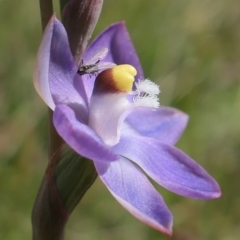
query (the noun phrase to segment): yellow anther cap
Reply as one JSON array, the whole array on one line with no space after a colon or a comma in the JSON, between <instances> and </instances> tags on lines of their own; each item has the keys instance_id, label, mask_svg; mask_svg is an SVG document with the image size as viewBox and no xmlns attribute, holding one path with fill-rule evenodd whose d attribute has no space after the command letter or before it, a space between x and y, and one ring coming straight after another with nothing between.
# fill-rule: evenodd
<instances>
[{"instance_id":1,"label":"yellow anther cap","mask_svg":"<svg viewBox=\"0 0 240 240\"><path fill-rule=\"evenodd\" d=\"M111 69L112 70L113 80L117 89L122 92L129 92L132 90L132 86L135 79L133 78L135 77L137 73L136 69L133 66L126 64L122 65L119 65Z\"/></svg>"},{"instance_id":2,"label":"yellow anther cap","mask_svg":"<svg viewBox=\"0 0 240 240\"><path fill-rule=\"evenodd\" d=\"M110 69L101 72L97 77L95 82L93 94L106 93L112 93L123 92L127 93L131 91L132 91L132 86L134 81L134 77L137 73L136 69L133 66L126 64L122 65L118 65Z\"/></svg>"}]
</instances>

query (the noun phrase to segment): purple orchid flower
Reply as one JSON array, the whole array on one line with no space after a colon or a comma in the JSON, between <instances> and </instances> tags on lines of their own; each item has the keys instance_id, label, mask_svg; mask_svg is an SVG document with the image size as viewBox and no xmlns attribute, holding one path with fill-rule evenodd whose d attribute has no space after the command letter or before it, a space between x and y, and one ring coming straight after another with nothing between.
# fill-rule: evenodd
<instances>
[{"instance_id":1,"label":"purple orchid flower","mask_svg":"<svg viewBox=\"0 0 240 240\"><path fill-rule=\"evenodd\" d=\"M53 16L46 29L38 52L34 80L36 90L49 107L54 111L53 120L56 130L69 146L79 154L94 161L95 166L100 178L118 202L132 214L145 223L166 234L171 235L173 218L162 197L154 188L145 174L162 186L173 192L190 198L205 199L218 198L221 194L220 189L216 181L200 166L184 153L173 146L177 142L185 128L189 117L180 111L169 107L162 107L156 108L144 106L135 106L130 96L126 94L110 94L101 84L105 84L108 79L113 80L117 78L112 76L112 69L103 72L96 77L86 74L81 76L77 74L78 68L71 53L66 32L62 24ZM104 61L119 64L129 64L135 67L127 71L133 79L137 69L137 80L143 78L142 70L124 23L117 23L108 28L90 45L85 54L84 61L90 58L95 52L104 47L109 49ZM119 70L120 77L126 73Z\"/></svg>"}]
</instances>

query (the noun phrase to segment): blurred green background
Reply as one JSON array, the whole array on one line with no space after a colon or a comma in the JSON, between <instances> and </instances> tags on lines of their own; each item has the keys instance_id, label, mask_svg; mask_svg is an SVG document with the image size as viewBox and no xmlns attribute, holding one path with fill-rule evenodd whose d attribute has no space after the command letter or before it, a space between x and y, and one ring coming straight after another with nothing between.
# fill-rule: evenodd
<instances>
[{"instance_id":1,"label":"blurred green background","mask_svg":"<svg viewBox=\"0 0 240 240\"><path fill-rule=\"evenodd\" d=\"M125 20L143 67L146 76L160 84L161 89L160 100L161 104L178 108L190 115L190 121L185 133L177 145L198 162L218 181L222 189L222 197L216 200L202 201L184 198L157 186L174 216L173 240L236 240L240 238L240 79L240 2L235 0L151 0L123 0L119 1L105 0L101 17L94 33L94 37L111 23L121 20ZM41 39L41 27L38 1L18 0L0 0L0 239L6 240L21 239L31 239L31 210L43 175L47 164L47 112L46 107L36 93L32 84L32 76L35 56ZM124 240L169 239L163 235L138 221L122 208L109 193L98 179L72 214L66 229L66 240L85 240L106 239ZM57 2L55 6L58 12Z\"/></svg>"}]
</instances>

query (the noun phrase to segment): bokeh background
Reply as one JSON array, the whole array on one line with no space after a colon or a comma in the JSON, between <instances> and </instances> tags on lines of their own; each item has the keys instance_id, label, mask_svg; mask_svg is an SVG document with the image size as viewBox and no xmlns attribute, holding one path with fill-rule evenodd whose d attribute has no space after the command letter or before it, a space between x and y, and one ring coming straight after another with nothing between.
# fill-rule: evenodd
<instances>
[{"instance_id":1,"label":"bokeh background","mask_svg":"<svg viewBox=\"0 0 240 240\"><path fill-rule=\"evenodd\" d=\"M190 119L188 127L177 145L203 166L220 183L222 190L222 197L216 200L206 201L193 200L182 197L156 186L163 196L174 216L174 233L172 239L177 240L236 240L240 238L240 85L240 2L235 0L151 0L123 0L119 1L105 0L101 17L94 33L94 37L111 23L121 20L125 20L143 67L146 76L160 84L161 89L160 104L178 108L189 114ZM47 109L32 87L32 76L35 56L41 39L41 27L38 1L17 0L0 0L0 240L31 239L31 209L47 164ZM167 237L136 220L118 204L98 179L71 216L66 229L66 240L88 240L105 239L125 240L168 239ZM58 6L55 0L55 8L58 13Z\"/></svg>"}]
</instances>

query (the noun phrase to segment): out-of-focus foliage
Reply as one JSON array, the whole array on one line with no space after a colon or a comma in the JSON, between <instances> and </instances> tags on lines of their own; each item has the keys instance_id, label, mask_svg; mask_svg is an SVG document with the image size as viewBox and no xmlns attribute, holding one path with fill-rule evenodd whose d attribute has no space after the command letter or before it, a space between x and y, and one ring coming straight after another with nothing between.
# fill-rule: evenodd
<instances>
[{"instance_id":1,"label":"out-of-focus foliage","mask_svg":"<svg viewBox=\"0 0 240 240\"><path fill-rule=\"evenodd\" d=\"M240 2L233 0L205 0L201 1L187 0L151 0L123 0L119 1L105 0L102 14L94 35L113 22L125 20L143 66L146 76L160 84L161 91L160 104L176 107L190 114L189 126L177 145L197 161L217 179L221 186L223 194L220 199L209 201L200 201L183 198L158 187L175 216L173 240L239 240L240 230L240 183L239 179L240 163ZM31 209L47 163L47 110L40 98L36 94L32 85L32 76L35 57L41 36L41 28L38 2L23 0L0 0L0 184L0 239L8 240L23 239L31 239ZM136 239L141 240L168 239L160 233L146 226L128 214L111 196L98 179L72 215L66 229L66 240L84 239L89 240L101 239L108 240Z\"/></svg>"}]
</instances>

